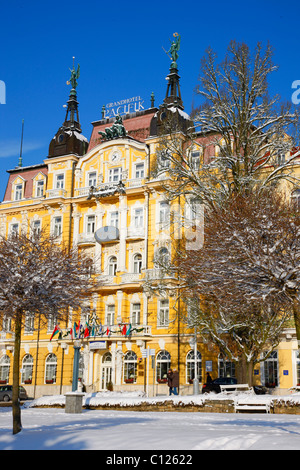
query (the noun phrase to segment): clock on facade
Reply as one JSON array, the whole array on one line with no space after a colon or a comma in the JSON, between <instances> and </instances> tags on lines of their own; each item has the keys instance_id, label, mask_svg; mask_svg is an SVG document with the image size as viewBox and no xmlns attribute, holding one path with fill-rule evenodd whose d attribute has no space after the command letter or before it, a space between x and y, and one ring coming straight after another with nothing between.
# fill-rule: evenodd
<instances>
[{"instance_id":1,"label":"clock on facade","mask_svg":"<svg viewBox=\"0 0 300 470\"><path fill-rule=\"evenodd\" d=\"M120 153L117 151L113 151L110 155L110 161L111 163L115 163L119 162L119 161L121 157Z\"/></svg>"}]
</instances>

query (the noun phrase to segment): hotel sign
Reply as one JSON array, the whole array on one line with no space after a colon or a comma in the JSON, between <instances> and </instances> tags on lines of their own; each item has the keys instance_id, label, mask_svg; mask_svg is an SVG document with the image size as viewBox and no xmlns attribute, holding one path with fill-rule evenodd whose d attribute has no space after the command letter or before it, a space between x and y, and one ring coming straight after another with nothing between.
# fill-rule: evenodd
<instances>
[{"instance_id":1,"label":"hotel sign","mask_svg":"<svg viewBox=\"0 0 300 470\"><path fill-rule=\"evenodd\" d=\"M144 100L139 96L134 97L113 102L106 104L104 118L113 118L119 115L123 115L128 114L139 111L144 110Z\"/></svg>"}]
</instances>

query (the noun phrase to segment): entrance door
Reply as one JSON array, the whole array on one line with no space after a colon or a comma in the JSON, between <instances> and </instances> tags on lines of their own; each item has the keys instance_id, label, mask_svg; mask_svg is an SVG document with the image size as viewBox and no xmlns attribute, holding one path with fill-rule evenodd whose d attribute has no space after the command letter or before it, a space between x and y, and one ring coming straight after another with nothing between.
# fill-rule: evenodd
<instances>
[{"instance_id":1,"label":"entrance door","mask_svg":"<svg viewBox=\"0 0 300 470\"><path fill-rule=\"evenodd\" d=\"M110 353L106 353L103 357L102 361L101 378L101 390L106 390L109 382L112 382L112 357Z\"/></svg>"}]
</instances>

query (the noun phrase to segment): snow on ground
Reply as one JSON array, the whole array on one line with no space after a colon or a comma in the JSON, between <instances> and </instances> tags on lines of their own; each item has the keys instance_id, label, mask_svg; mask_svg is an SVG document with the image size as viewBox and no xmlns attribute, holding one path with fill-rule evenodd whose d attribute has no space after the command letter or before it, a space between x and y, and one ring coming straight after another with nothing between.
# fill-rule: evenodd
<instances>
[{"instance_id":1,"label":"snow on ground","mask_svg":"<svg viewBox=\"0 0 300 470\"><path fill-rule=\"evenodd\" d=\"M18 435L12 435L12 415L11 408L0 408L0 450L19 450L23 449L34 450L105 450L109 451L148 450L192 451L211 450L300 450L300 415L250 414L191 412L149 412L105 410L84 410L79 414L68 414L61 408L35 408L34 404L64 403L64 396L41 398L24 406L21 413L23 429ZM105 402L132 403L148 400L140 393L115 393L104 392L95 394L86 394L83 401ZM173 397L158 397L149 400L170 400L198 403L207 397L199 394L199 396ZM268 395L262 396L248 396L248 400L259 402L276 398ZM298 393L280 399L298 402L300 398ZM216 398L221 399L220 393Z\"/></svg>"}]
</instances>

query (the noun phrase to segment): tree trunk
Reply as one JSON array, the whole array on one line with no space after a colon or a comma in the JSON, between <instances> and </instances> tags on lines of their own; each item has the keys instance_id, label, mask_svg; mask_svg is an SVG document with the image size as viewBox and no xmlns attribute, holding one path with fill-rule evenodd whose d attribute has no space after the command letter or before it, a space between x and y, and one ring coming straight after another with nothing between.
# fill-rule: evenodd
<instances>
[{"instance_id":1,"label":"tree trunk","mask_svg":"<svg viewBox=\"0 0 300 470\"><path fill-rule=\"evenodd\" d=\"M300 346L300 310L299 303L295 298L293 301L293 312L295 327L296 331L296 335L298 343L298 349Z\"/></svg>"},{"instance_id":2,"label":"tree trunk","mask_svg":"<svg viewBox=\"0 0 300 470\"><path fill-rule=\"evenodd\" d=\"M248 362L244 356L242 356L237 364L237 377L238 383L244 384L248 384L250 388L253 384L253 371L254 365L252 361Z\"/></svg>"},{"instance_id":3,"label":"tree trunk","mask_svg":"<svg viewBox=\"0 0 300 470\"><path fill-rule=\"evenodd\" d=\"M20 362L20 354L21 338L22 316L22 311L18 310L16 314L15 321L15 338L14 347L13 370L13 381L12 402L13 424L13 434L17 434L22 430L21 417L21 413L19 397L19 384Z\"/></svg>"}]
</instances>

